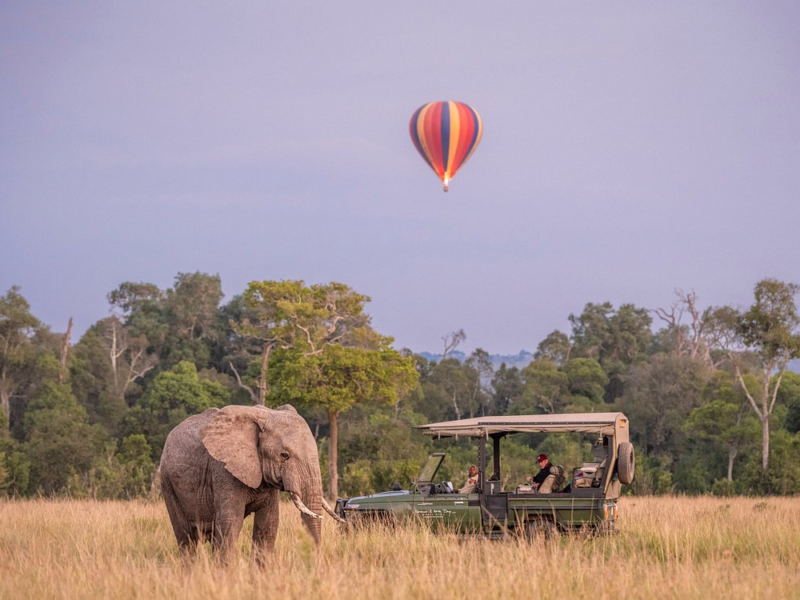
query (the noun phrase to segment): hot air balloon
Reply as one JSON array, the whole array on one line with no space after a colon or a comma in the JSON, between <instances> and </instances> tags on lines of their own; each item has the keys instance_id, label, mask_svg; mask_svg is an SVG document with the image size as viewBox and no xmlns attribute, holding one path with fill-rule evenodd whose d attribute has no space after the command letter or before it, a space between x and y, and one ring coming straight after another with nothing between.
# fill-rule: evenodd
<instances>
[{"instance_id":1,"label":"hot air balloon","mask_svg":"<svg viewBox=\"0 0 800 600\"><path fill-rule=\"evenodd\" d=\"M418 152L444 183L444 192L448 191L449 183L459 169L476 150L482 135L482 119L476 111L465 103L450 101L441 101L424 104L414 112L410 122L410 135Z\"/></svg>"}]
</instances>

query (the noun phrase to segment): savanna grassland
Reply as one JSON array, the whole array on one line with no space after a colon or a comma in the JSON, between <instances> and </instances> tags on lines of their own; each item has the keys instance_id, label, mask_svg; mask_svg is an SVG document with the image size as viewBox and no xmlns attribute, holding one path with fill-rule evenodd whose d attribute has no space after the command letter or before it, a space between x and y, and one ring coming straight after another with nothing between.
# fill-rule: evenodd
<instances>
[{"instance_id":1,"label":"savanna grassland","mask_svg":"<svg viewBox=\"0 0 800 600\"><path fill-rule=\"evenodd\" d=\"M325 522L323 545L318 555L291 504L282 505L282 522L275 553L263 571L248 559L252 518L247 519L240 541L241 558L226 567L215 564L206 550L190 561L181 560L164 507L161 503L30 500L0 502L0 598L213 598L219 600L256 597L299 598L476 598L480 597L537 598L797 598L800 590L800 498L704 498L640 497L622 499L618 534L608 537L565 536L558 540L529 543L515 538L499 541L460 538L413 525L393 530L380 528L344 535L329 518Z\"/></svg>"}]
</instances>

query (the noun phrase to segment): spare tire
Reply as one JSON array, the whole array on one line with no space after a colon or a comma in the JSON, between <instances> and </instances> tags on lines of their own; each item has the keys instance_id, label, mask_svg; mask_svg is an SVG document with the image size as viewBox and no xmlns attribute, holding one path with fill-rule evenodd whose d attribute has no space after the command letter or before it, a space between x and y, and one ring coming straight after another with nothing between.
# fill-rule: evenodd
<instances>
[{"instance_id":1,"label":"spare tire","mask_svg":"<svg viewBox=\"0 0 800 600\"><path fill-rule=\"evenodd\" d=\"M634 481L635 467L635 457L633 444L629 442L621 442L618 447L618 459L617 468L619 480L622 484L630 484Z\"/></svg>"}]
</instances>

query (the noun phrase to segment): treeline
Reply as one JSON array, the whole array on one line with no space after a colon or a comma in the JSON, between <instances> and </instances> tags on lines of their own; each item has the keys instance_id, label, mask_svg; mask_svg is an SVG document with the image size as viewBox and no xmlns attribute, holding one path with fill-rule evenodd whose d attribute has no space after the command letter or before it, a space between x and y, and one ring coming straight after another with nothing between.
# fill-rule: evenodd
<instances>
[{"instance_id":1,"label":"treeline","mask_svg":"<svg viewBox=\"0 0 800 600\"><path fill-rule=\"evenodd\" d=\"M755 286L752 306L742 309L727 306L700 308L695 293L678 292L670 305L650 311L631 304L588 303L580 315L569 315L570 332L554 331L538 344L534 361L525 367L493 367L487 352L479 349L461 362L451 354L466 337L462 330L444 336L442 360L430 361L410 351L394 349L392 339L375 331L364 308L370 299L343 284L308 285L301 281L259 281L223 305L220 277L199 273L179 273L170 290L144 283L124 283L107 295L112 315L98 321L73 345L70 324L65 333L54 333L31 313L29 303L14 286L0 300L0 495L68 495L101 498L129 498L153 495L156 469L167 433L187 416L228 404L294 405L307 420L317 438L331 496L378 491L411 481L434 443L412 427L417 424L483 415L624 411L630 419L632 440L637 450L637 474L632 493L796 494L800 485L800 377L786 368L800 353L795 285L766 278ZM529 436L505 441L503 477L518 482L534 470L536 453L544 451L568 467L588 459L591 441L581 436ZM475 457L475 446L466 440L436 442L451 454L442 477L458 481Z\"/></svg>"}]
</instances>

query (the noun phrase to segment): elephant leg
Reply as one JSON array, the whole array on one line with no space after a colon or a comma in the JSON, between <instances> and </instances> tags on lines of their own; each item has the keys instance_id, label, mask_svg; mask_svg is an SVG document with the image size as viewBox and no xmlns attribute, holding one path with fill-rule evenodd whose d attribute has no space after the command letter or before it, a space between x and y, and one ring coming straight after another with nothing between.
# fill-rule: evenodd
<instances>
[{"instance_id":1,"label":"elephant leg","mask_svg":"<svg viewBox=\"0 0 800 600\"><path fill-rule=\"evenodd\" d=\"M170 520L179 548L184 554L188 554L194 551L197 545L197 533L195 528L186 516L168 479L162 478L162 494L164 498Z\"/></svg>"},{"instance_id":2,"label":"elephant leg","mask_svg":"<svg viewBox=\"0 0 800 600\"><path fill-rule=\"evenodd\" d=\"M256 511L254 515L253 538L252 552L256 560L260 566L264 565L267 555L273 552L278 531L279 519L280 491L276 488L270 488L266 493L265 504L262 508Z\"/></svg>"},{"instance_id":3,"label":"elephant leg","mask_svg":"<svg viewBox=\"0 0 800 600\"><path fill-rule=\"evenodd\" d=\"M224 500L215 500L215 514L212 546L215 556L219 556L226 563L236 551L236 546L243 524L246 503L244 499L228 497Z\"/></svg>"}]
</instances>

